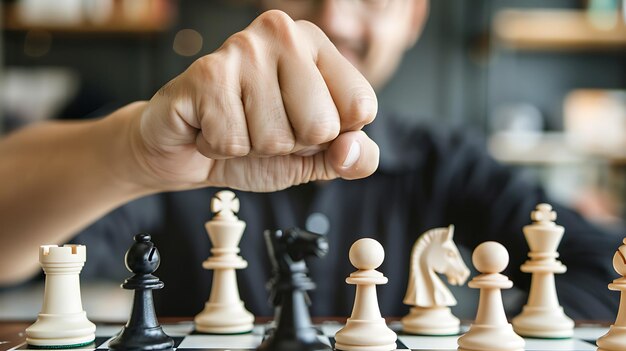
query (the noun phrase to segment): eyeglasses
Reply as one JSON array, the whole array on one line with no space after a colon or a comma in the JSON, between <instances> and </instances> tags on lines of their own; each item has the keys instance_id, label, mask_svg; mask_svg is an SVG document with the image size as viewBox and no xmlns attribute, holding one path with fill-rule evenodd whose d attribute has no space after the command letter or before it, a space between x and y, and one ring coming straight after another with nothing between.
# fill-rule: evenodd
<instances>
[{"instance_id":1,"label":"eyeglasses","mask_svg":"<svg viewBox=\"0 0 626 351\"><path fill-rule=\"evenodd\" d=\"M383 11L387 10L392 0L271 0L268 3L291 14L302 15L313 13L321 8L326 1L332 1L336 7L342 11L349 11L355 14L362 15L375 15Z\"/></svg>"}]
</instances>

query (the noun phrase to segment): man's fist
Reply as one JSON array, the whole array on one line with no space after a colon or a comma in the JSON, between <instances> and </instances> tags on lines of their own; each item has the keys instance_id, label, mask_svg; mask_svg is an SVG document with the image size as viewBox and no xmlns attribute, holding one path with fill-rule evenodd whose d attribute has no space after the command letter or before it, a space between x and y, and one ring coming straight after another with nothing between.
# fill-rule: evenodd
<instances>
[{"instance_id":1,"label":"man's fist","mask_svg":"<svg viewBox=\"0 0 626 351\"><path fill-rule=\"evenodd\" d=\"M160 89L145 108L140 120L134 125L133 154L150 186L162 190L171 190L207 186L222 186L251 191L273 191L309 181L338 178L353 179L369 176L378 167L378 146L362 132L361 128L373 120L377 111L377 101L374 91L364 77L343 57L319 28L308 22L293 20L280 11L269 11L262 14L246 29L233 35L216 51L195 61L187 70Z\"/></svg>"}]
</instances>

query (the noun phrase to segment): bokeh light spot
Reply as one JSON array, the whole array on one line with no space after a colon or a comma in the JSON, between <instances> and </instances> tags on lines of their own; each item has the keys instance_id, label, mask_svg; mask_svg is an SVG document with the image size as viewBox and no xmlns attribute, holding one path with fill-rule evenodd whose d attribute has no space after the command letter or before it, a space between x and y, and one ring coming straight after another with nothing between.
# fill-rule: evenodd
<instances>
[{"instance_id":1,"label":"bokeh light spot","mask_svg":"<svg viewBox=\"0 0 626 351\"><path fill-rule=\"evenodd\" d=\"M176 35L174 39L173 46L173 50L178 54L182 56L193 56L200 52L201 48L202 50L203 39L202 35L198 32L192 29L184 29L179 31Z\"/></svg>"},{"instance_id":2,"label":"bokeh light spot","mask_svg":"<svg viewBox=\"0 0 626 351\"><path fill-rule=\"evenodd\" d=\"M25 55L32 57L41 57L45 55L50 51L52 44L52 35L48 31L40 30L31 30L26 33L24 43L24 51Z\"/></svg>"}]
</instances>

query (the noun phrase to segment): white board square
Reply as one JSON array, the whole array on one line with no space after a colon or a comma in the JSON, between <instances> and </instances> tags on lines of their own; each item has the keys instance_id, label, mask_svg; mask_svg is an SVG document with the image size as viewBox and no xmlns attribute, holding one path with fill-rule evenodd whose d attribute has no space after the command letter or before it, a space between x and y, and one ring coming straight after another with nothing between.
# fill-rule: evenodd
<instances>
[{"instance_id":1,"label":"white board square","mask_svg":"<svg viewBox=\"0 0 626 351\"><path fill-rule=\"evenodd\" d=\"M191 348L198 349L254 349L259 346L262 341L262 336L251 334L244 334L242 335L190 335L186 337L179 346L178 349L187 349Z\"/></svg>"}]
</instances>

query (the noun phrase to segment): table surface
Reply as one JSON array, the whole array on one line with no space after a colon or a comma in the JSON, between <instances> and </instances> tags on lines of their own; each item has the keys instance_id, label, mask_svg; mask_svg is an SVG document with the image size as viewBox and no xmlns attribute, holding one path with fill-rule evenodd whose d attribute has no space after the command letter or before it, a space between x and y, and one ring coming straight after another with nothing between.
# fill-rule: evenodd
<instances>
[{"instance_id":1,"label":"table surface","mask_svg":"<svg viewBox=\"0 0 626 351\"><path fill-rule=\"evenodd\" d=\"M35 321L0 321L0 351L8 350L19 345L25 341L25 329ZM577 327L602 327L606 328L613 323L602 321L576 321ZM161 324L172 324L184 322L190 322L194 319L191 317L163 317L158 319ZM332 322L345 323L347 317L315 317L311 320L316 324L320 324L323 322ZM267 317L257 317L254 324L262 324L267 323L273 318ZM98 325L120 325L125 323L116 323L93 321ZM389 322L397 322L401 318L384 318ZM462 324L469 325L472 321L463 321Z\"/></svg>"},{"instance_id":2,"label":"table surface","mask_svg":"<svg viewBox=\"0 0 626 351\"><path fill-rule=\"evenodd\" d=\"M31 325L34 321L0 321L0 351L8 350L24 342L25 340L25 329ZM183 322L189 322L193 321L193 317L161 317L159 320L160 324L171 324ZM320 323L324 321L334 321L344 323L346 318L331 317L331 318L323 317L325 318L313 318L313 323ZM261 324L269 322L272 318L268 317L257 317L255 321L256 324ZM92 321L98 325L123 325L124 321L119 323L94 321ZM396 318L391 318L391 320L399 320Z\"/></svg>"},{"instance_id":3,"label":"table surface","mask_svg":"<svg viewBox=\"0 0 626 351\"><path fill-rule=\"evenodd\" d=\"M4 321L0 323L0 350L7 350L23 342L25 338L24 331L31 323L27 322L16 322Z\"/></svg>"}]
</instances>

